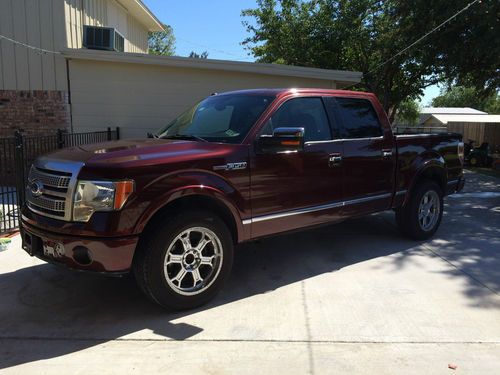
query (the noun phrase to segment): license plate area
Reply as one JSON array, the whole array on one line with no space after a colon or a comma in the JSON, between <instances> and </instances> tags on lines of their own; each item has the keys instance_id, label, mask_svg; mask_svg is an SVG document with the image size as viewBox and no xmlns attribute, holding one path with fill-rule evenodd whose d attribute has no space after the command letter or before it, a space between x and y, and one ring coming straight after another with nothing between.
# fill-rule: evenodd
<instances>
[{"instance_id":1,"label":"license plate area","mask_svg":"<svg viewBox=\"0 0 500 375\"><path fill-rule=\"evenodd\" d=\"M60 258L64 256L64 246L60 243L54 241L48 240L44 240L43 243L43 253L45 257L56 258Z\"/></svg>"}]
</instances>

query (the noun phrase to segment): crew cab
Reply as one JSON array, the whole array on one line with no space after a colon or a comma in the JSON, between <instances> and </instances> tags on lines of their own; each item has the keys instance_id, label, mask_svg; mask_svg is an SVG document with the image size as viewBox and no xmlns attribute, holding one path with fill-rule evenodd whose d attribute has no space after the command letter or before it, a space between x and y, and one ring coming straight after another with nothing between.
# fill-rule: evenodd
<instances>
[{"instance_id":1,"label":"crew cab","mask_svg":"<svg viewBox=\"0 0 500 375\"><path fill-rule=\"evenodd\" d=\"M370 93L317 89L259 89L215 94L196 104L150 138L139 140L126 140L69 148L38 158L30 170L27 189L27 203L22 210L23 248L32 256L74 269L116 275L132 272L143 291L151 300L167 308L180 309L192 308L208 301L221 289L231 270L235 244L298 229L337 222L386 210L395 210L396 220L403 233L417 240L430 238L439 227L443 212L443 197L463 189L463 145L460 134L393 134L389 121L376 97Z\"/></svg>"}]
</instances>

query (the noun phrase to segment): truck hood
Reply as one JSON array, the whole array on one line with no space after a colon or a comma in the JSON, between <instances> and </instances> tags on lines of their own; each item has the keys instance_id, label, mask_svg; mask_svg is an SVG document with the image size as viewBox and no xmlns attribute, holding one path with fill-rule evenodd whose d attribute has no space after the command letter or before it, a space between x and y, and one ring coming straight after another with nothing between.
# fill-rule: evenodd
<instances>
[{"instance_id":1,"label":"truck hood","mask_svg":"<svg viewBox=\"0 0 500 375\"><path fill-rule=\"evenodd\" d=\"M223 157L228 151L228 145L216 143L180 140L152 139L142 139L140 140L124 140L102 143L78 146L64 149L47 155L47 158L82 162L89 167L121 167L125 168L139 166L155 165L160 163L183 162L202 158L213 157Z\"/></svg>"}]
</instances>

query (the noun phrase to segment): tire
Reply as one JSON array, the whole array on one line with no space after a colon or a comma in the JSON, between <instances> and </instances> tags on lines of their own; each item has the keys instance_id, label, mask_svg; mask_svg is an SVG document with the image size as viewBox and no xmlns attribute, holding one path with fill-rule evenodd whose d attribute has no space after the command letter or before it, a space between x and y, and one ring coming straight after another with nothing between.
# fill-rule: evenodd
<instances>
[{"instance_id":1,"label":"tire","mask_svg":"<svg viewBox=\"0 0 500 375\"><path fill-rule=\"evenodd\" d=\"M478 158L474 156L470 158L469 162L472 167L476 167L480 166L480 163Z\"/></svg>"},{"instance_id":2,"label":"tire","mask_svg":"<svg viewBox=\"0 0 500 375\"><path fill-rule=\"evenodd\" d=\"M133 271L137 282L144 293L154 302L168 309L177 310L191 309L206 303L212 299L222 288L229 276L232 266L234 249L232 236L226 225L221 219L209 212L194 212L171 216L167 216L153 224L142 236L137 251L133 266Z\"/></svg>"},{"instance_id":3,"label":"tire","mask_svg":"<svg viewBox=\"0 0 500 375\"><path fill-rule=\"evenodd\" d=\"M433 236L439 227L442 219L443 211L443 193L438 184L432 181L425 180L414 188L406 205L396 210L396 221L402 233L411 238L417 240L425 240Z\"/></svg>"}]
</instances>

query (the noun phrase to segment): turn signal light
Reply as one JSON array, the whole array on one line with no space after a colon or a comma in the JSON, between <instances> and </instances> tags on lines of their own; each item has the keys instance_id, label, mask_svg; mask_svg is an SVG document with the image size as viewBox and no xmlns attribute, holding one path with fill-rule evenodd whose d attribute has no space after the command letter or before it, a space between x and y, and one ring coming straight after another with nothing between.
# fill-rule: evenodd
<instances>
[{"instance_id":1,"label":"turn signal light","mask_svg":"<svg viewBox=\"0 0 500 375\"><path fill-rule=\"evenodd\" d=\"M283 141L280 143L284 146L298 146L300 145L300 141Z\"/></svg>"},{"instance_id":2,"label":"turn signal light","mask_svg":"<svg viewBox=\"0 0 500 375\"><path fill-rule=\"evenodd\" d=\"M120 210L123 206L127 200L130 195L134 192L134 182L130 180L125 180L127 181L122 181L114 182L115 188L114 210Z\"/></svg>"}]
</instances>

